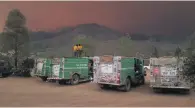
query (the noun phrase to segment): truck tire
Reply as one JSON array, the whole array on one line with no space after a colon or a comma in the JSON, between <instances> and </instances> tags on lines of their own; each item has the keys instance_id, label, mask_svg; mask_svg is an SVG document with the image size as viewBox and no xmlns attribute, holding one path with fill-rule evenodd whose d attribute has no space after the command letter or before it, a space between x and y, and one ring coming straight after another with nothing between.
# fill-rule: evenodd
<instances>
[{"instance_id":1,"label":"truck tire","mask_svg":"<svg viewBox=\"0 0 195 108\"><path fill-rule=\"evenodd\" d=\"M75 85L79 83L79 75L78 74L74 74L72 77L72 79L70 81L71 85Z\"/></svg>"},{"instance_id":2,"label":"truck tire","mask_svg":"<svg viewBox=\"0 0 195 108\"><path fill-rule=\"evenodd\" d=\"M130 91L131 87L131 82L130 78L127 78L125 83L123 91L126 92Z\"/></svg>"},{"instance_id":3,"label":"truck tire","mask_svg":"<svg viewBox=\"0 0 195 108\"><path fill-rule=\"evenodd\" d=\"M43 82L47 81L47 77L44 76L39 78L43 79L41 80L43 81L45 81Z\"/></svg>"}]
</instances>

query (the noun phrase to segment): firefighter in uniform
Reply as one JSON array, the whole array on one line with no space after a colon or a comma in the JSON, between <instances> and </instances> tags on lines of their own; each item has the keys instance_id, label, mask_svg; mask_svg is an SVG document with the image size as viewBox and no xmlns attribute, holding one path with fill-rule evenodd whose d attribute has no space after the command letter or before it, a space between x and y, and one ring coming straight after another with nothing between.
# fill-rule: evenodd
<instances>
[{"instance_id":1,"label":"firefighter in uniform","mask_svg":"<svg viewBox=\"0 0 195 108\"><path fill-rule=\"evenodd\" d=\"M77 44L73 46L74 56L77 57L78 57L78 45Z\"/></svg>"},{"instance_id":2,"label":"firefighter in uniform","mask_svg":"<svg viewBox=\"0 0 195 108\"><path fill-rule=\"evenodd\" d=\"M82 48L83 48L81 44L78 44L78 49L79 57L81 57L82 53Z\"/></svg>"}]
</instances>

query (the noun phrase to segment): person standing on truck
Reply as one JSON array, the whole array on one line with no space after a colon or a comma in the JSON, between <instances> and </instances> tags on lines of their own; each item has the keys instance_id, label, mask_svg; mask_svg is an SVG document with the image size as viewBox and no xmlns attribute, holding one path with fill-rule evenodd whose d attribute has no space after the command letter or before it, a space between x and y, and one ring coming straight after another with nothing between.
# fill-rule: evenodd
<instances>
[{"instance_id":1,"label":"person standing on truck","mask_svg":"<svg viewBox=\"0 0 195 108\"><path fill-rule=\"evenodd\" d=\"M73 46L74 56L75 57L79 56L78 55L78 44L77 44Z\"/></svg>"},{"instance_id":2,"label":"person standing on truck","mask_svg":"<svg viewBox=\"0 0 195 108\"><path fill-rule=\"evenodd\" d=\"M79 57L81 57L82 53L82 48L83 48L81 44L78 44L78 49Z\"/></svg>"}]
</instances>

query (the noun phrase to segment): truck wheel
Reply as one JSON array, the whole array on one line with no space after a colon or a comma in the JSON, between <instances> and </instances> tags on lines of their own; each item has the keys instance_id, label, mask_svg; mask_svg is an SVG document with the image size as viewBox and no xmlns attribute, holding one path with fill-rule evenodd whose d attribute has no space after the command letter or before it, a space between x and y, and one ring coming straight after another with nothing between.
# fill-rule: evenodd
<instances>
[{"instance_id":1,"label":"truck wheel","mask_svg":"<svg viewBox=\"0 0 195 108\"><path fill-rule=\"evenodd\" d=\"M124 90L122 91L126 92L130 91L131 87L131 81L128 77L126 80L126 82L124 88Z\"/></svg>"},{"instance_id":2,"label":"truck wheel","mask_svg":"<svg viewBox=\"0 0 195 108\"><path fill-rule=\"evenodd\" d=\"M45 81L43 82L47 81L47 77L43 76L42 78L41 76L42 81Z\"/></svg>"},{"instance_id":3,"label":"truck wheel","mask_svg":"<svg viewBox=\"0 0 195 108\"><path fill-rule=\"evenodd\" d=\"M79 83L79 75L75 74L72 76L71 83L71 85L75 85Z\"/></svg>"}]
</instances>

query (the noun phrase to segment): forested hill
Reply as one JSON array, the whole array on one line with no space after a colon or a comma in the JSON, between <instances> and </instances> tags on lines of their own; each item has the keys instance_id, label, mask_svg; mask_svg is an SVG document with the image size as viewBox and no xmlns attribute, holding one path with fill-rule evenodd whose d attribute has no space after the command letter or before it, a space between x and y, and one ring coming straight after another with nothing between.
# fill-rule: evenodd
<instances>
[{"instance_id":1,"label":"forested hill","mask_svg":"<svg viewBox=\"0 0 195 108\"><path fill-rule=\"evenodd\" d=\"M63 27L53 31L43 31L31 32L29 33L32 45L32 50L35 51L39 51L48 53L46 54L65 55L71 55L71 49L74 42L75 37L90 37L92 43L93 42L94 50L95 48L95 53L96 55L107 54L120 54L118 48L122 44L119 44L120 39L124 37L129 37L124 33L122 33L116 30L100 25L93 23L89 24L81 24L74 27ZM173 36L157 35L159 34L153 35L147 35L139 33L131 33L130 36L132 41L128 43L131 43L132 48L128 48L129 52L133 52L129 55L133 55L137 52L140 52L146 54L146 55L150 54L152 50L152 46L156 46L162 53L164 55L174 51L178 44L182 46L184 46L185 42L188 38L188 36L184 36L180 37Z\"/></svg>"}]
</instances>

